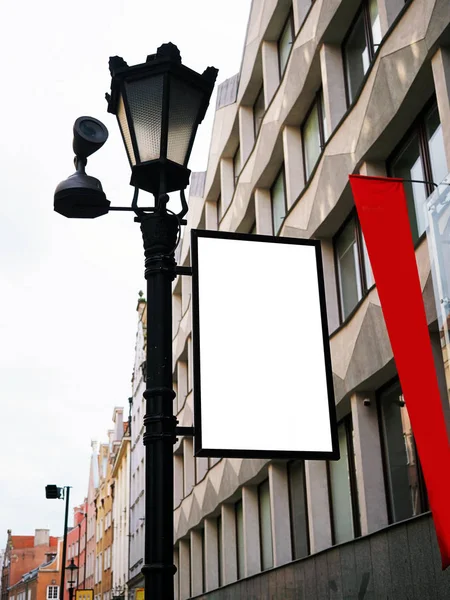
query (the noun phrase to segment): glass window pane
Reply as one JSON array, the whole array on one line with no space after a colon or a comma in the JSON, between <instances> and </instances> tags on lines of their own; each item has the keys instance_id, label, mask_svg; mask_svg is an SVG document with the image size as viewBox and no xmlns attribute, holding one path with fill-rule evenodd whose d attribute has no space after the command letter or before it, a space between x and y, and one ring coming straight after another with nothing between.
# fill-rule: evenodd
<instances>
[{"instance_id":1,"label":"glass window pane","mask_svg":"<svg viewBox=\"0 0 450 600\"><path fill-rule=\"evenodd\" d=\"M238 146L233 159L234 176L235 186L241 170L241 161L240 146Z\"/></svg>"},{"instance_id":2,"label":"glass window pane","mask_svg":"<svg viewBox=\"0 0 450 600\"><path fill-rule=\"evenodd\" d=\"M289 491L290 507L293 547L293 559L303 558L309 554L308 533L308 525L305 482L304 461L296 461L289 464Z\"/></svg>"},{"instance_id":3,"label":"glass window pane","mask_svg":"<svg viewBox=\"0 0 450 600\"><path fill-rule=\"evenodd\" d=\"M421 513L425 510L421 500L420 482L417 456L408 412L403 402L400 385L396 385L380 395L384 453L385 457L388 495L392 520L395 522L406 519Z\"/></svg>"},{"instance_id":4,"label":"glass window pane","mask_svg":"<svg viewBox=\"0 0 450 600\"><path fill-rule=\"evenodd\" d=\"M254 121L255 139L259 132L264 115L265 111L264 96L264 91L262 87L257 97L253 108L254 116Z\"/></svg>"},{"instance_id":5,"label":"glass window pane","mask_svg":"<svg viewBox=\"0 0 450 600\"><path fill-rule=\"evenodd\" d=\"M259 486L259 521L261 545L261 563L262 571L273 567L273 556L272 533L270 501L270 496L269 481L267 480Z\"/></svg>"},{"instance_id":6,"label":"glass window pane","mask_svg":"<svg viewBox=\"0 0 450 600\"><path fill-rule=\"evenodd\" d=\"M404 179L410 179L422 181L425 179L424 171L420 151L420 146L418 134L414 133L405 144L391 163L391 172L394 177L400 177ZM419 183L412 183L405 180L404 185L407 201L413 239L415 243L425 230L426 226L426 211L425 201L427 196L425 184Z\"/></svg>"},{"instance_id":7,"label":"glass window pane","mask_svg":"<svg viewBox=\"0 0 450 600\"><path fill-rule=\"evenodd\" d=\"M284 180L284 171L283 168L275 181L271 190L272 210L274 234L276 235L279 231L283 223L283 220L286 214L286 204Z\"/></svg>"},{"instance_id":8,"label":"glass window pane","mask_svg":"<svg viewBox=\"0 0 450 600\"><path fill-rule=\"evenodd\" d=\"M321 152L321 146L318 109L317 104L315 104L310 114L303 127L302 132L306 176L308 180Z\"/></svg>"},{"instance_id":9,"label":"glass window pane","mask_svg":"<svg viewBox=\"0 0 450 600\"><path fill-rule=\"evenodd\" d=\"M285 70L291 50L293 41L292 32L292 17L289 17L279 39L278 44L280 75L282 76Z\"/></svg>"},{"instance_id":10,"label":"glass window pane","mask_svg":"<svg viewBox=\"0 0 450 600\"><path fill-rule=\"evenodd\" d=\"M322 129L324 138L323 142L325 143L327 141L328 137L328 127L326 117L326 116L323 93L321 93L320 101L321 105L322 126Z\"/></svg>"},{"instance_id":11,"label":"glass window pane","mask_svg":"<svg viewBox=\"0 0 450 600\"><path fill-rule=\"evenodd\" d=\"M445 155L445 150L443 138L442 126L440 120L437 106L435 105L425 119L428 145L430 156L433 182L440 183L446 177L448 173Z\"/></svg>"},{"instance_id":12,"label":"glass window pane","mask_svg":"<svg viewBox=\"0 0 450 600\"><path fill-rule=\"evenodd\" d=\"M219 565L218 574L218 581L219 587L223 585L224 578L223 577L223 572L222 549L222 519L220 515L217 519L217 532L218 554L218 567Z\"/></svg>"},{"instance_id":13,"label":"glass window pane","mask_svg":"<svg viewBox=\"0 0 450 600\"><path fill-rule=\"evenodd\" d=\"M371 24L372 38L374 46L374 50L376 51L378 46L381 42L382 38L379 13L378 10L378 5L377 0L369 0L368 6L370 22Z\"/></svg>"},{"instance_id":14,"label":"glass window pane","mask_svg":"<svg viewBox=\"0 0 450 600\"><path fill-rule=\"evenodd\" d=\"M342 310L344 319L348 316L362 297L361 277L359 265L357 244L355 234L355 222L353 217L344 228L336 240L336 246L338 273Z\"/></svg>"},{"instance_id":15,"label":"glass window pane","mask_svg":"<svg viewBox=\"0 0 450 600\"><path fill-rule=\"evenodd\" d=\"M366 278L366 288L368 289L375 283L371 265L364 237L361 232L362 242L363 254L365 274Z\"/></svg>"},{"instance_id":16,"label":"glass window pane","mask_svg":"<svg viewBox=\"0 0 450 600\"><path fill-rule=\"evenodd\" d=\"M245 577L245 568L244 539L243 511L242 499L235 504L236 532L237 554L237 563L238 579Z\"/></svg>"},{"instance_id":17,"label":"glass window pane","mask_svg":"<svg viewBox=\"0 0 450 600\"><path fill-rule=\"evenodd\" d=\"M362 83L364 76L368 69L370 64L369 50L366 39L363 13L361 12L351 31L347 40L343 47L346 67L347 85L350 104L353 101Z\"/></svg>"},{"instance_id":18,"label":"glass window pane","mask_svg":"<svg viewBox=\"0 0 450 600\"><path fill-rule=\"evenodd\" d=\"M349 461L346 426L344 422L338 426L338 437L340 453L340 459L337 461L329 461L330 486L333 522L334 540L335 544L340 543L353 539L354 535L353 518L349 466Z\"/></svg>"}]
</instances>

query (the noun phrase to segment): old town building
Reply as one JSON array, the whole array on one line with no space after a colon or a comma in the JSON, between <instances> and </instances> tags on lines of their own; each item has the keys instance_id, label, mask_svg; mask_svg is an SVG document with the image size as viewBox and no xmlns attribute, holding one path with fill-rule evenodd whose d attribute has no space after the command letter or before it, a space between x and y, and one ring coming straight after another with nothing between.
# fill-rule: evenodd
<instances>
[{"instance_id":1,"label":"old town building","mask_svg":"<svg viewBox=\"0 0 450 600\"><path fill-rule=\"evenodd\" d=\"M128 592L131 600L135 600L141 596L144 583L143 576L141 572L144 558L145 488L145 451L143 443L143 435L144 429L143 420L145 412L145 400L143 396L145 389L147 305L141 294L137 304L138 322L135 351L135 361L132 380L132 397L131 446L131 462L129 532L129 569Z\"/></svg>"},{"instance_id":2,"label":"old town building","mask_svg":"<svg viewBox=\"0 0 450 600\"><path fill-rule=\"evenodd\" d=\"M128 594L129 552L130 473L131 453L131 418L123 422L123 408L114 408L113 421L115 425L115 440L113 445L114 455L111 475L114 481L113 522L112 580L112 592L113 598L127 598Z\"/></svg>"},{"instance_id":3,"label":"old town building","mask_svg":"<svg viewBox=\"0 0 450 600\"><path fill-rule=\"evenodd\" d=\"M10 596L9 589L19 583L23 576L47 561L49 556L56 556L58 538L51 536L48 529L36 529L34 535L13 535L10 529L7 533L7 540L5 548L2 572L2 600L7 600Z\"/></svg>"}]
</instances>

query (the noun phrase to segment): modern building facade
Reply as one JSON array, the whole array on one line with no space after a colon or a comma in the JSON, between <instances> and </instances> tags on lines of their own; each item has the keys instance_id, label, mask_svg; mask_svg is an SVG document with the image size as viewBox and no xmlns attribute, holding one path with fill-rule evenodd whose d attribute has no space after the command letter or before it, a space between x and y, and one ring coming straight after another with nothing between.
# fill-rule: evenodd
<instances>
[{"instance_id":1,"label":"modern building facade","mask_svg":"<svg viewBox=\"0 0 450 600\"><path fill-rule=\"evenodd\" d=\"M431 276L426 230L425 202L435 187L450 172L450 4L445 0L254 0L251 7L240 73L219 86L215 118L206 173L192 174L188 220L179 254L179 265L190 266L190 228L320 239L322 247L340 454L340 461L285 461L194 458L192 438L181 437L174 449L175 487L174 518L177 598L347 598L449 598L450 575L441 571L440 559L419 460L387 333L371 268L348 181L349 174L402 177L426 183L405 182L413 238L445 416L449 424L449 388L445 376ZM193 426L191 278L181 275L173 283L175 411L181 426Z\"/></svg>"}]
</instances>

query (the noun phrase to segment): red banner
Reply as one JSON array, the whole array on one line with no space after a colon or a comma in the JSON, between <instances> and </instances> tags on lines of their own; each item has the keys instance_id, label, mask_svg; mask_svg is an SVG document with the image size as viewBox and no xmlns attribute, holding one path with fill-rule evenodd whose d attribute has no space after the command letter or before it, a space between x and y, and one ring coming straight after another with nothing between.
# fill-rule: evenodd
<instances>
[{"instance_id":1,"label":"red banner","mask_svg":"<svg viewBox=\"0 0 450 600\"><path fill-rule=\"evenodd\" d=\"M402 179L370 177L351 175L350 182L362 230L365 240L404 398L407 408L423 472L441 554L443 570L450 565L450 449L421 290Z\"/></svg>"}]
</instances>

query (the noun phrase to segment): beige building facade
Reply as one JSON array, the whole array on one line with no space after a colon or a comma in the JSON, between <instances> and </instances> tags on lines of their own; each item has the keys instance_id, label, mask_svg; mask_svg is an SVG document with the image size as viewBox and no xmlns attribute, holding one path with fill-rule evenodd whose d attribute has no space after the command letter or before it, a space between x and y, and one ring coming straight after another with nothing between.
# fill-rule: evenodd
<instances>
[{"instance_id":1,"label":"beige building facade","mask_svg":"<svg viewBox=\"0 0 450 600\"><path fill-rule=\"evenodd\" d=\"M425 486L370 264L348 181L349 174L380 175L440 183L450 172L450 5L448 0L256 0L252 1L240 73L220 85L206 173L192 174L188 218L178 257L179 265L190 266L190 228L317 239L321 240L341 459L337 462L222 459L194 458L192 437L180 437L174 449L175 491L174 505L176 584L177 598L348 598L448 598L450 582L448 573L442 572ZM175 391L174 410L181 426L193 426L193 387L191 279L182 275L173 282L173 343ZM449 391L444 370L427 245L425 204L434 187L431 183L405 183L412 232L445 416L449 418Z\"/></svg>"},{"instance_id":2,"label":"beige building facade","mask_svg":"<svg viewBox=\"0 0 450 600\"><path fill-rule=\"evenodd\" d=\"M127 422L123 422L123 408L114 408L113 420L115 427L115 440L113 444L113 463L111 475L114 481L113 510L113 536L112 561L112 598L118 598L123 599L128 597L128 590L127 586L129 567L129 519L130 507L129 503L130 497L131 427L130 418Z\"/></svg>"}]
</instances>

